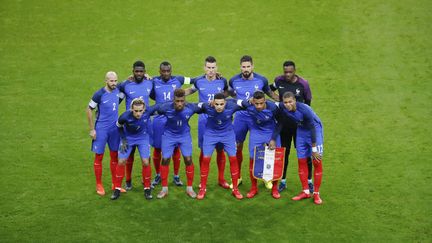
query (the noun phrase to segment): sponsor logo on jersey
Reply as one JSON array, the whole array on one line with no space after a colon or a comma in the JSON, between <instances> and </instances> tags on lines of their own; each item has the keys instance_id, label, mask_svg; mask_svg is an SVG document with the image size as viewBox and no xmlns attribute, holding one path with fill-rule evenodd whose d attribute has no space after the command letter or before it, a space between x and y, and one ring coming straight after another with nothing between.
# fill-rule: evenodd
<instances>
[{"instance_id":1,"label":"sponsor logo on jersey","mask_svg":"<svg viewBox=\"0 0 432 243\"><path fill-rule=\"evenodd\" d=\"M130 91L129 94L133 94L137 91Z\"/></svg>"},{"instance_id":2,"label":"sponsor logo on jersey","mask_svg":"<svg viewBox=\"0 0 432 243\"><path fill-rule=\"evenodd\" d=\"M105 100L107 101L103 101L103 103L106 103L110 100Z\"/></svg>"}]
</instances>

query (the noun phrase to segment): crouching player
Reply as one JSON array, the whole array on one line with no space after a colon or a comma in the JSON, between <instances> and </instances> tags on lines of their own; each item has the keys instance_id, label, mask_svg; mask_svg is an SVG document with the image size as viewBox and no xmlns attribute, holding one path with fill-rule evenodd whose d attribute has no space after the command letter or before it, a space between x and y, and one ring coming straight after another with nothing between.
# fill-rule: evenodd
<instances>
[{"instance_id":1,"label":"crouching player","mask_svg":"<svg viewBox=\"0 0 432 243\"><path fill-rule=\"evenodd\" d=\"M280 146L280 139L279 135L280 129L277 125L277 120L280 114L280 110L276 104L265 99L264 91L256 91L253 95L252 102L253 106L246 102L248 106L246 110L253 121L251 125L249 145L250 161L249 172L252 185L250 190L247 194L247 198L253 198L258 193L257 180L253 176L253 164L254 148L265 143L268 144L270 149L274 149L278 146ZM278 181L272 181L272 194L273 198L278 199L280 198L277 185ZM241 105L245 105L244 101Z\"/></svg>"},{"instance_id":2,"label":"crouching player","mask_svg":"<svg viewBox=\"0 0 432 243\"><path fill-rule=\"evenodd\" d=\"M209 166L212 154L217 144L222 144L224 149L227 153L229 157L231 174L233 185L232 194L239 200L243 198L238 189L239 170L236 155L235 133L232 124L232 117L234 113L242 108L234 102L229 101L227 102L223 93L218 93L214 95L213 105L212 106L206 103L202 104L202 109L208 117L205 126L205 131L203 136L202 151L203 154L201 168L201 187L197 197L197 199L202 199L205 197L207 180L209 172Z\"/></svg>"},{"instance_id":3,"label":"crouching player","mask_svg":"<svg viewBox=\"0 0 432 243\"><path fill-rule=\"evenodd\" d=\"M166 197L168 194L168 178L170 157L172 156L175 148L179 147L183 156L186 167L187 186L186 191L187 195L192 198L196 198L196 194L193 189L194 166L192 160L192 141L190 133L190 127L188 123L192 115L196 113L200 113L201 111L197 104L186 103L185 96L185 91L182 89L174 89L174 101L155 105L155 112L166 117L167 121L164 128L162 136L162 142L161 146L162 150L161 178L162 182L162 189L156 197L160 199Z\"/></svg>"},{"instance_id":4,"label":"crouching player","mask_svg":"<svg viewBox=\"0 0 432 243\"><path fill-rule=\"evenodd\" d=\"M116 171L116 182L115 189L111 197L112 200L118 199L120 195L122 181L124 176L126 162L132 152L137 148L138 150L142 161L143 173L144 195L147 200L152 199L150 184L151 178L151 168L149 165L149 160L150 150L149 137L148 124L150 121L150 114L152 113L152 109L150 106L147 110L143 99L139 98L134 98L131 103L131 109L123 113L119 118L117 122L117 126L120 134L121 140L119 148L120 151L119 156L119 162Z\"/></svg>"},{"instance_id":5,"label":"crouching player","mask_svg":"<svg viewBox=\"0 0 432 243\"><path fill-rule=\"evenodd\" d=\"M298 161L298 171L303 190L300 194L291 199L296 201L308 198L311 198L308 183L308 173L307 158L312 156L314 169L314 187L313 198L315 204L322 204L322 199L320 198L319 191L322 179L323 133L323 129L322 124L319 118L309 106L300 102L296 102L296 98L292 92L286 92L283 96L283 104L278 105L282 110L284 115L293 120L298 124L297 129L296 146Z\"/></svg>"}]
</instances>

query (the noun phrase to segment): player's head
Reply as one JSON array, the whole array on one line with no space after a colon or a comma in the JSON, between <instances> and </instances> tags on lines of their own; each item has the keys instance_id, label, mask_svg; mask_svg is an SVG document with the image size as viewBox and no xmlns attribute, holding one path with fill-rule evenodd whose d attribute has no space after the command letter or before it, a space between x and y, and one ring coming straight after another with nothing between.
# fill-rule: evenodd
<instances>
[{"instance_id":1,"label":"player's head","mask_svg":"<svg viewBox=\"0 0 432 243\"><path fill-rule=\"evenodd\" d=\"M264 92L260 91L255 91L253 95L253 103L256 109L256 110L261 111L265 109L266 107L266 101L265 97Z\"/></svg>"},{"instance_id":2,"label":"player's head","mask_svg":"<svg viewBox=\"0 0 432 243\"><path fill-rule=\"evenodd\" d=\"M145 103L142 98L136 98L132 100L131 104L131 108L133 115L136 119L140 119L145 111L146 108Z\"/></svg>"},{"instance_id":3,"label":"player's head","mask_svg":"<svg viewBox=\"0 0 432 243\"><path fill-rule=\"evenodd\" d=\"M117 74L113 71L108 71L105 76L105 81L107 89L109 89L111 91L115 89L117 84L117 78L118 80Z\"/></svg>"},{"instance_id":4,"label":"player's head","mask_svg":"<svg viewBox=\"0 0 432 243\"><path fill-rule=\"evenodd\" d=\"M166 61L163 61L160 65L160 70L159 70L161 78L166 81L170 79L171 77L172 71L172 67L170 63Z\"/></svg>"},{"instance_id":5,"label":"player's head","mask_svg":"<svg viewBox=\"0 0 432 243\"><path fill-rule=\"evenodd\" d=\"M179 111L184 109L185 104L185 91L183 89L179 88L174 91L174 106L175 110Z\"/></svg>"},{"instance_id":6,"label":"player's head","mask_svg":"<svg viewBox=\"0 0 432 243\"><path fill-rule=\"evenodd\" d=\"M217 65L216 60L213 56L209 56L205 59L205 63L204 70L207 77L207 78L212 79L213 79L216 77L217 69Z\"/></svg>"},{"instance_id":7,"label":"player's head","mask_svg":"<svg viewBox=\"0 0 432 243\"><path fill-rule=\"evenodd\" d=\"M284 62L283 65L284 76L286 80L292 81L295 76L296 69L295 64L294 62L289 60Z\"/></svg>"},{"instance_id":8,"label":"player's head","mask_svg":"<svg viewBox=\"0 0 432 243\"><path fill-rule=\"evenodd\" d=\"M293 93L289 91L284 93L282 99L283 97L283 103L286 109L288 109L290 111L295 111L296 109L296 99L294 93Z\"/></svg>"},{"instance_id":9,"label":"player's head","mask_svg":"<svg viewBox=\"0 0 432 243\"><path fill-rule=\"evenodd\" d=\"M247 55L244 55L240 60L241 71L243 78L247 79L252 75L253 71L253 61L251 56Z\"/></svg>"},{"instance_id":10,"label":"player's head","mask_svg":"<svg viewBox=\"0 0 432 243\"><path fill-rule=\"evenodd\" d=\"M143 81L145 72L145 63L139 60L135 62L134 61L133 68L133 72L134 80L139 83Z\"/></svg>"},{"instance_id":11,"label":"player's head","mask_svg":"<svg viewBox=\"0 0 432 243\"><path fill-rule=\"evenodd\" d=\"M216 112L220 113L224 111L226 104L225 95L222 93L218 93L214 95L214 99L213 101L214 107L216 111Z\"/></svg>"}]
</instances>

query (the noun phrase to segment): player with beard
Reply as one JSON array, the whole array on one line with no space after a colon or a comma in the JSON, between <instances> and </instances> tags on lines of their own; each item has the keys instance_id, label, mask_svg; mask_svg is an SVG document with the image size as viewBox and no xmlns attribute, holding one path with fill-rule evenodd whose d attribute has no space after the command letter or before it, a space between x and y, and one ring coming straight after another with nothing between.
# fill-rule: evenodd
<instances>
[{"instance_id":1,"label":"player with beard","mask_svg":"<svg viewBox=\"0 0 432 243\"><path fill-rule=\"evenodd\" d=\"M115 125L118 117L118 107L121 96L119 91L117 88L117 74L112 71L106 72L105 81L106 85L102 88L95 92L86 110L86 114L90 130L89 134L92 139L92 150L95 154L94 165L94 171L96 178L96 193L102 196L106 194L102 183L102 161L106 144L108 144L110 152L110 167L113 186L114 188L115 176L115 171L118 161L119 134ZM93 123L93 112L96 108L96 119Z\"/></svg>"},{"instance_id":2,"label":"player with beard","mask_svg":"<svg viewBox=\"0 0 432 243\"><path fill-rule=\"evenodd\" d=\"M252 57L245 54L240 60L240 65L241 73L230 78L228 90L233 97L243 100L249 100L256 91L262 91L272 98L277 100L278 98L271 90L268 85L268 80L263 76L255 72ZM236 136L237 150L236 154L239 167L239 173L240 177L237 183L242 184L241 171L241 167L243 159L243 146L247 133L250 129L252 119L247 111L240 111L235 114L233 125ZM273 184L268 183L266 188L271 188Z\"/></svg>"}]
</instances>

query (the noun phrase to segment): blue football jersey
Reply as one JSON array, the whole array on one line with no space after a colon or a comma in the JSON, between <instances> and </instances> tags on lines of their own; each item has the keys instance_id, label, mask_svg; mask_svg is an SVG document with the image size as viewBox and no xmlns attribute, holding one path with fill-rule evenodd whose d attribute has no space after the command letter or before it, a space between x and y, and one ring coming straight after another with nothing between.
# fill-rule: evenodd
<instances>
[{"instance_id":1,"label":"blue football jersey","mask_svg":"<svg viewBox=\"0 0 432 243\"><path fill-rule=\"evenodd\" d=\"M172 101L174 98L174 90L181 87L185 82L185 77L181 76L173 76L167 81L165 81L159 76L153 78L153 88L152 92L150 96L154 101L155 99L156 104Z\"/></svg>"},{"instance_id":2,"label":"blue football jersey","mask_svg":"<svg viewBox=\"0 0 432 243\"><path fill-rule=\"evenodd\" d=\"M224 91L228 89L227 81L225 78L217 79L211 81L206 78L205 75L203 75L192 79L193 84L192 90L197 91L195 90L199 91L199 102L209 102L213 100L214 99L214 95L218 93L223 93Z\"/></svg>"},{"instance_id":3,"label":"blue football jersey","mask_svg":"<svg viewBox=\"0 0 432 243\"><path fill-rule=\"evenodd\" d=\"M118 109L120 93L117 88L110 92L104 87L95 92L92 98L89 103L89 108L93 109L97 108L96 112L95 129L100 129L109 128L113 126L116 122L118 117Z\"/></svg>"},{"instance_id":4,"label":"blue football jersey","mask_svg":"<svg viewBox=\"0 0 432 243\"><path fill-rule=\"evenodd\" d=\"M151 80L145 80L145 78L142 82L138 83L133 81L127 80L121 83L118 87L120 91L120 92L125 93L124 94L126 98L126 110L130 110L130 105L133 99L138 98L142 98L144 101L147 107L150 106L149 99L151 92L153 88L153 85Z\"/></svg>"},{"instance_id":5,"label":"blue football jersey","mask_svg":"<svg viewBox=\"0 0 432 243\"><path fill-rule=\"evenodd\" d=\"M129 143L131 141L129 140L137 141L143 138L143 135L149 134L148 125L150 121L150 116L153 112L152 107L148 107L141 117L142 118L138 119L133 116L133 112L130 110L125 111L119 118L117 122L117 126L119 127L123 127L124 134L128 140Z\"/></svg>"},{"instance_id":6,"label":"blue football jersey","mask_svg":"<svg viewBox=\"0 0 432 243\"><path fill-rule=\"evenodd\" d=\"M212 107L207 103L202 103L202 108L204 113L207 115L206 130L211 130L209 131L219 133L221 132L231 130L233 129L232 125L232 121L233 115L236 111L243 109L243 108L235 103L235 101L228 100L225 107L224 111L218 113L214 107Z\"/></svg>"},{"instance_id":7,"label":"blue football jersey","mask_svg":"<svg viewBox=\"0 0 432 243\"><path fill-rule=\"evenodd\" d=\"M231 78L229 82L229 86L228 89L234 91L235 94L237 99L247 100L251 98L252 98L253 95L255 91L262 91L266 93L270 90L269 89L268 80L263 76L259 74L255 73L253 73L253 79L249 80L243 79L241 75L242 74L239 74Z\"/></svg>"},{"instance_id":8,"label":"blue football jersey","mask_svg":"<svg viewBox=\"0 0 432 243\"><path fill-rule=\"evenodd\" d=\"M186 103L184 109L180 111L176 111L174 107L174 102L168 102L154 106L155 111L159 114L166 116L167 120L165 126L165 130L173 134L182 134L190 132L190 127L188 122L192 115L196 113L201 113L202 109L196 104L190 103Z\"/></svg>"}]
</instances>

